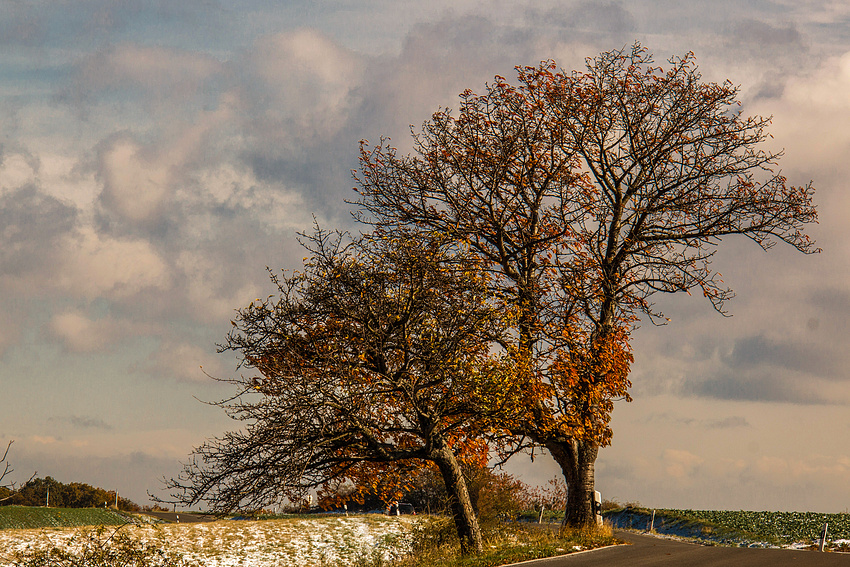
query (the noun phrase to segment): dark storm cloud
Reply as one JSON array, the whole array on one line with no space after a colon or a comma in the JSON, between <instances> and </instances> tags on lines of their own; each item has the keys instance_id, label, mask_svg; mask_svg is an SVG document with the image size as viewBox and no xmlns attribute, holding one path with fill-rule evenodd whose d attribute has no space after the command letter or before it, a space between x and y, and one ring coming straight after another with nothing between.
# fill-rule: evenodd
<instances>
[{"instance_id":1,"label":"dark storm cloud","mask_svg":"<svg viewBox=\"0 0 850 567\"><path fill-rule=\"evenodd\" d=\"M816 385L805 377L784 374L780 371L773 372L745 373L730 368L727 373L706 379L690 381L683 386L681 394L725 400L759 402L771 402L801 404L827 404L840 403L843 401L831 398L827 393L819 391Z\"/></svg>"},{"instance_id":2,"label":"dark storm cloud","mask_svg":"<svg viewBox=\"0 0 850 567\"><path fill-rule=\"evenodd\" d=\"M746 370L756 367L773 367L812 374L824 378L836 378L841 369L832 355L819 344L803 344L789 340L781 340L771 339L760 333L760 335L737 338L732 352L725 362L731 368Z\"/></svg>"},{"instance_id":3,"label":"dark storm cloud","mask_svg":"<svg viewBox=\"0 0 850 567\"><path fill-rule=\"evenodd\" d=\"M842 392L843 385L850 382L850 374L847 370L850 359L841 336L829 336L834 317L824 316L813 316L800 322L802 329L773 337L764 332L736 337L726 346L711 337L693 340L695 344L713 344L712 354L705 357L706 349L699 356L683 357L676 352L675 358L684 370L679 380L669 380L664 387L681 395L729 400L772 402L785 402L799 404L840 404L850 402Z\"/></svg>"}]
</instances>

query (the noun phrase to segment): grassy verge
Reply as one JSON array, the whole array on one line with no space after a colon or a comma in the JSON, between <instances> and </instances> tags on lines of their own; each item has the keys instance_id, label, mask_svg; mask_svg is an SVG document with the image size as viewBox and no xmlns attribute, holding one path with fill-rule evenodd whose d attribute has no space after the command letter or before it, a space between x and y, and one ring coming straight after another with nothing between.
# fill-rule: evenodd
<instances>
[{"instance_id":1,"label":"grassy verge","mask_svg":"<svg viewBox=\"0 0 850 567\"><path fill-rule=\"evenodd\" d=\"M0 507L0 529L25 529L51 527L69 527L103 525L120 525L127 522L127 517L110 509L94 508L53 508L14 506Z\"/></svg>"},{"instance_id":2,"label":"grassy verge","mask_svg":"<svg viewBox=\"0 0 850 567\"><path fill-rule=\"evenodd\" d=\"M455 567L494 567L529 560L556 556L600 547L617 543L610 527L588 530L567 530L559 533L558 527L544 526L519 522L484 524L482 528L485 549L482 554L464 557L460 555L460 549L452 521L446 518L436 518L418 524L413 533L411 554L396 559L390 564L377 559L361 558L356 567Z\"/></svg>"}]
</instances>

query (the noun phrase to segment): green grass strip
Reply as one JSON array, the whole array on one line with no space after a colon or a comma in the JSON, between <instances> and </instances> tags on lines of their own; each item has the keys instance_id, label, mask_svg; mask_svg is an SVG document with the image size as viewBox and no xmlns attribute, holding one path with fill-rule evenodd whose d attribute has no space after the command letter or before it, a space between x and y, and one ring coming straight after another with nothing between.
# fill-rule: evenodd
<instances>
[{"instance_id":1,"label":"green grass strip","mask_svg":"<svg viewBox=\"0 0 850 567\"><path fill-rule=\"evenodd\" d=\"M126 517L112 510L99 508L56 508L13 506L0 507L0 529L27 529L53 527L66 527L108 525L118 525L128 522Z\"/></svg>"}]
</instances>

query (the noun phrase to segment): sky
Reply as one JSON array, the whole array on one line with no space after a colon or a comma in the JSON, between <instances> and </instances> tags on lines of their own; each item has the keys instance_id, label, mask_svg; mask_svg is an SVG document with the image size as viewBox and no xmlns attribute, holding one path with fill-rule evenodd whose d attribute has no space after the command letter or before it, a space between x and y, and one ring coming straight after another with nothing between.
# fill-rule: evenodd
<instances>
[{"instance_id":1,"label":"sky","mask_svg":"<svg viewBox=\"0 0 850 567\"><path fill-rule=\"evenodd\" d=\"M656 298L656 307L672 320L663 327L646 322L634 333L633 403L617 403L613 416L614 439L597 459L597 489L607 498L654 507L850 512L850 350L847 345L850 304L850 195L844 185L850 174L850 4L842 0L586 1L526 0L332 0L326 1L212 0L0 0L0 444L15 440L9 455L17 483L33 474L98 485L148 505L148 492L164 496L161 478L175 476L195 445L238 426L210 404L232 391L209 377L233 377L237 359L217 352L236 309L273 292L265 269L296 269L305 255L296 238L316 221L324 227L359 231L350 214L359 141L389 137L404 153L411 148L410 133L440 107L457 108L458 94L468 88L479 92L498 75L515 80L514 67L552 59L565 70L583 69L585 58L640 42L661 61L693 51L705 81L731 81L738 86L746 115L774 116L768 149L785 151L780 167L792 184L814 183L821 222L809 231L824 252L809 257L780 244L766 253L748 240L727 239L718 246L715 265L737 294L724 318L703 299L682 294ZM531 483L544 483L558 473L553 461L539 457L513 460L507 470Z\"/></svg>"}]
</instances>

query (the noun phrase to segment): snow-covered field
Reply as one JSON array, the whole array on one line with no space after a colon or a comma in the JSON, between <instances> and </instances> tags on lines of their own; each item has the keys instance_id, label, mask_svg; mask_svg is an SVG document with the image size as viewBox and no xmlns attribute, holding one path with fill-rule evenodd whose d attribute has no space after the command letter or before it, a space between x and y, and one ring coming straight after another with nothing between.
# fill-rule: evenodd
<instances>
[{"instance_id":1,"label":"snow-covered field","mask_svg":"<svg viewBox=\"0 0 850 567\"><path fill-rule=\"evenodd\" d=\"M182 553L186 559L193 560L206 567L252 567L281 566L302 567L347 565L358 557L379 554L388 559L407 552L410 546L410 534L415 520L411 517L392 517L377 515L301 518L255 521L223 520L209 523L127 526L120 528L133 537L148 542L161 542L167 549ZM11 565L2 559L11 555L16 551L58 545L72 545L71 540L87 528L59 528L31 530L0 530L0 566Z\"/></svg>"}]
</instances>

